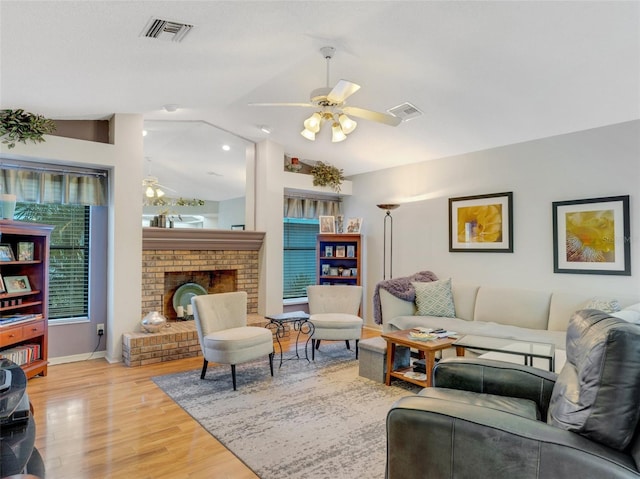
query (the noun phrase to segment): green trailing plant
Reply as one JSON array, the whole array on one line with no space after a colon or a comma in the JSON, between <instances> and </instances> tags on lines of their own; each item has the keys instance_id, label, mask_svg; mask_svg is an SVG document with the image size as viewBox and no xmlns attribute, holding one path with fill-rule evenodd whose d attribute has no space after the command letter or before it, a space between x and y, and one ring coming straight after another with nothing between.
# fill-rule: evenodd
<instances>
[{"instance_id":1,"label":"green trailing plant","mask_svg":"<svg viewBox=\"0 0 640 479\"><path fill-rule=\"evenodd\" d=\"M12 110L10 109L0 110L0 138L2 138L2 143L7 144L9 149L14 148L17 141L26 144L28 140L37 143L45 141L43 137L44 134L49 134L55 131L56 127L53 120L48 119L41 115L30 113L20 109Z\"/></svg>"},{"instance_id":2,"label":"green trailing plant","mask_svg":"<svg viewBox=\"0 0 640 479\"><path fill-rule=\"evenodd\" d=\"M318 161L311 169L311 173L313 176L313 186L329 186L336 192L340 192L342 182L345 179L343 175L343 170L322 161Z\"/></svg>"}]
</instances>

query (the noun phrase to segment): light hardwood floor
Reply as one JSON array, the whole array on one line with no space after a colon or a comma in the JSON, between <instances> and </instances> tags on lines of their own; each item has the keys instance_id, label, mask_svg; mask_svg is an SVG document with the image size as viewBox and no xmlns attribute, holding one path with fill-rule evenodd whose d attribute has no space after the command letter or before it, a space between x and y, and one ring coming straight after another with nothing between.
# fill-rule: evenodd
<instances>
[{"instance_id":1,"label":"light hardwood floor","mask_svg":"<svg viewBox=\"0 0 640 479\"><path fill-rule=\"evenodd\" d=\"M198 357L133 368L119 364L110 364L101 359L50 366L47 377L35 377L29 381L27 390L33 407L37 430L36 445L44 459L47 479L142 478L164 479L197 478L233 479L256 478L257 476L158 388L150 377L201 368L202 358ZM364 329L363 338L380 335L379 331ZM274 374L279 374L275 360Z\"/></svg>"}]
</instances>

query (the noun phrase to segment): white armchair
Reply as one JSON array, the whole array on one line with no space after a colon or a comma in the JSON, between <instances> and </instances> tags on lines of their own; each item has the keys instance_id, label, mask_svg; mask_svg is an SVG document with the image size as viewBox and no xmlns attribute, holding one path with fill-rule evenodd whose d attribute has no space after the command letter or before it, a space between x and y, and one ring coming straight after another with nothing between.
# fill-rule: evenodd
<instances>
[{"instance_id":1,"label":"white armchair","mask_svg":"<svg viewBox=\"0 0 640 479\"><path fill-rule=\"evenodd\" d=\"M271 331L261 327L247 326L247 292L232 292L195 296L191 298L199 341L204 358L201 379L204 379L209 361L218 363L231 365L233 387L236 391L236 364L247 362L268 354L271 374L273 377L273 340Z\"/></svg>"},{"instance_id":2,"label":"white armchair","mask_svg":"<svg viewBox=\"0 0 640 479\"><path fill-rule=\"evenodd\" d=\"M315 329L312 335L312 359L315 359L315 350L319 349L321 340L344 340L348 349L350 349L349 340L355 340L355 348L356 360L358 356L358 342L362 334L363 320L358 315L362 297L362 287L349 285L314 285L307 287L307 291L310 317L309 321L313 324Z\"/></svg>"}]
</instances>

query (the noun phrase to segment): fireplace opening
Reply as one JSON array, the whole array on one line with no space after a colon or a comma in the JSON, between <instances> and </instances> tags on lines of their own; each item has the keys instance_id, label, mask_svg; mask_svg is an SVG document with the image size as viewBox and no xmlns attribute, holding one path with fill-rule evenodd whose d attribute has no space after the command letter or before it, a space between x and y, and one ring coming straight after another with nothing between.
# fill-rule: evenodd
<instances>
[{"instance_id":1,"label":"fireplace opening","mask_svg":"<svg viewBox=\"0 0 640 479\"><path fill-rule=\"evenodd\" d=\"M215 270L211 271L191 271L169 272L164 272L163 313L169 321L177 321L182 319L178 317L173 305L174 295L177 289L184 284L189 283L194 283L200 285L206 290L208 294L218 293L233 292L237 291L237 270Z\"/></svg>"}]
</instances>

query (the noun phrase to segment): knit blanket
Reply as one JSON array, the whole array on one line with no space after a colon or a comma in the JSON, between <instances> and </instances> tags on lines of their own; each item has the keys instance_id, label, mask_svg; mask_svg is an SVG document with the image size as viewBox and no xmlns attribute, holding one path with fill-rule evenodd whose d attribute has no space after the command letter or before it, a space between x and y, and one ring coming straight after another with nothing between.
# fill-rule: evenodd
<instances>
[{"instance_id":1,"label":"knit blanket","mask_svg":"<svg viewBox=\"0 0 640 479\"><path fill-rule=\"evenodd\" d=\"M395 296L406 301L415 301L415 290L411 283L414 282L429 282L438 280L437 276L432 271L420 271L411 276L395 278L382 281L376 284L373 299L373 313L375 324L383 324L382 313L379 291L380 287Z\"/></svg>"}]
</instances>

